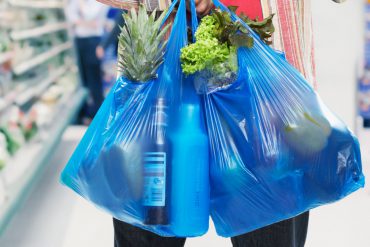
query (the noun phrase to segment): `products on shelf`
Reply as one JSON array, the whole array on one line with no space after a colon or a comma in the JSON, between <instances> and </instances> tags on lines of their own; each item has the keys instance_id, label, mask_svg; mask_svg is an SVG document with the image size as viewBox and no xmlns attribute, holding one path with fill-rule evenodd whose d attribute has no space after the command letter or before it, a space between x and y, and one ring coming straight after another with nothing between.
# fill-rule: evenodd
<instances>
[{"instance_id":1,"label":"products on shelf","mask_svg":"<svg viewBox=\"0 0 370 247\"><path fill-rule=\"evenodd\" d=\"M5 31L0 30L0 53L4 53L9 50L10 44L10 43L9 39L6 34Z\"/></svg>"},{"instance_id":2,"label":"products on shelf","mask_svg":"<svg viewBox=\"0 0 370 247\"><path fill-rule=\"evenodd\" d=\"M53 108L49 106L42 102L37 102L33 107L33 108L36 112L37 116L36 123L39 128L44 128L45 126L49 126L52 122L52 120L50 116L52 116L52 110Z\"/></svg>"},{"instance_id":3,"label":"products on shelf","mask_svg":"<svg viewBox=\"0 0 370 247\"><path fill-rule=\"evenodd\" d=\"M2 116L3 120L0 126L0 168L2 163L4 167L9 157L15 155L26 142L31 140L36 134L38 129L36 119L35 111L31 111L27 113L23 113L17 106L12 106L10 110L6 114Z\"/></svg>"},{"instance_id":4,"label":"products on shelf","mask_svg":"<svg viewBox=\"0 0 370 247\"><path fill-rule=\"evenodd\" d=\"M0 107L1 109L1 104L5 103L4 101L3 103L4 97L11 89L12 85L11 76L11 71L10 64L9 62L0 63Z\"/></svg>"},{"instance_id":5,"label":"products on shelf","mask_svg":"<svg viewBox=\"0 0 370 247\"><path fill-rule=\"evenodd\" d=\"M7 148L7 143L6 136L2 133L0 131L0 171L4 168L9 158L9 154Z\"/></svg>"},{"instance_id":6,"label":"products on shelf","mask_svg":"<svg viewBox=\"0 0 370 247\"><path fill-rule=\"evenodd\" d=\"M41 101L46 104L51 105L55 105L60 98L63 94L64 91L62 87L56 84L53 84L41 97Z\"/></svg>"},{"instance_id":7,"label":"products on shelf","mask_svg":"<svg viewBox=\"0 0 370 247\"><path fill-rule=\"evenodd\" d=\"M60 86L62 90L66 93L72 93L76 91L78 87L78 82L79 80L77 72L69 71L71 72L66 73L58 79L57 83L56 84Z\"/></svg>"},{"instance_id":8,"label":"products on shelf","mask_svg":"<svg viewBox=\"0 0 370 247\"><path fill-rule=\"evenodd\" d=\"M37 119L37 112L32 108L29 112L25 113L22 112L21 115L20 123L19 124L23 133L24 137L26 141L29 141L37 134L38 130L38 126L36 121Z\"/></svg>"},{"instance_id":9,"label":"products on shelf","mask_svg":"<svg viewBox=\"0 0 370 247\"><path fill-rule=\"evenodd\" d=\"M26 140L21 128L20 123L21 116L22 114L18 106L12 106L11 108L5 116L3 116L4 119L2 123L0 131L2 131L4 135L5 134L7 141L7 145L8 151L10 155L15 155L17 151L21 148L21 146L25 144Z\"/></svg>"},{"instance_id":10,"label":"products on shelf","mask_svg":"<svg viewBox=\"0 0 370 247\"><path fill-rule=\"evenodd\" d=\"M0 132L2 132L6 138L7 148L7 150L10 155L14 155L20 148L21 145L20 144L16 139L13 134L14 134L14 132L12 133L9 129L5 127L1 127L0 130Z\"/></svg>"},{"instance_id":11,"label":"products on shelf","mask_svg":"<svg viewBox=\"0 0 370 247\"><path fill-rule=\"evenodd\" d=\"M12 50L11 61L7 66L0 66L0 96L11 95L11 97L1 97L0 108L1 129L6 139L8 152L13 156L25 142L31 140L42 126L46 126L46 123L51 124L51 119L55 114L55 107L62 95L74 92L78 83L75 75L67 69L61 73L57 71L64 64L73 64L70 52L50 53L52 49L69 41L65 28L56 29L50 28L54 23L65 23L65 17L62 9L52 9L24 8L0 2L0 53ZM22 112L19 107L12 106L10 110L5 106L17 103L20 106L32 104L31 102L35 102L32 107L27 106L28 110ZM52 76L56 72L60 73L61 78ZM16 72L12 78L11 69Z\"/></svg>"},{"instance_id":12,"label":"products on shelf","mask_svg":"<svg viewBox=\"0 0 370 247\"><path fill-rule=\"evenodd\" d=\"M11 48L10 41L7 34L5 30L3 30L0 25L0 98L9 90L10 84L11 74L10 65L9 61L10 61L12 55L10 52ZM0 22L1 24L1 20L0 18Z\"/></svg>"},{"instance_id":13,"label":"products on shelf","mask_svg":"<svg viewBox=\"0 0 370 247\"><path fill-rule=\"evenodd\" d=\"M33 178L28 176L40 168L48 152L52 152L51 143L57 143L60 135L70 119L70 115L78 109L70 109L65 107L71 94L77 91L79 81L76 75L76 71L72 71L75 61L72 49L73 44L69 35L63 5L67 2L63 1L52 3L48 1L18 1L0 0L0 207L5 202L9 204L8 210L14 211L14 204ZM0 210L0 232L4 227L2 218L8 214L7 210ZM67 117L62 120L63 125L59 125L58 118L62 113ZM46 3L49 8L43 8ZM80 90L78 95L83 95Z\"/></svg>"}]
</instances>

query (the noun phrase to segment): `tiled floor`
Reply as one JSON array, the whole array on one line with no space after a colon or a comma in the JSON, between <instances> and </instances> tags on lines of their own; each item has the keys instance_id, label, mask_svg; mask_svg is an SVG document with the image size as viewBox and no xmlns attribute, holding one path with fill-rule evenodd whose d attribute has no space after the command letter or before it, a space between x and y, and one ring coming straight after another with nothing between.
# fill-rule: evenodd
<instances>
[{"instance_id":1,"label":"tiled floor","mask_svg":"<svg viewBox=\"0 0 370 247\"><path fill-rule=\"evenodd\" d=\"M10 224L8 230L0 240L0 247L106 247L113 246L113 231L110 217L78 197L72 192L58 183L58 176L84 129L80 128L70 128L61 144L53 161L21 210ZM369 190L365 189L338 203L319 208L312 211L307 243L306 247L346 247L350 246L363 247L370 247L370 195ZM187 240L187 247L201 247L205 246L222 247L231 246L230 241L216 236L213 229L204 237ZM361 134L363 146L364 166L367 175L367 166L370 160L370 154L367 150L370 146L370 132Z\"/></svg>"}]
</instances>

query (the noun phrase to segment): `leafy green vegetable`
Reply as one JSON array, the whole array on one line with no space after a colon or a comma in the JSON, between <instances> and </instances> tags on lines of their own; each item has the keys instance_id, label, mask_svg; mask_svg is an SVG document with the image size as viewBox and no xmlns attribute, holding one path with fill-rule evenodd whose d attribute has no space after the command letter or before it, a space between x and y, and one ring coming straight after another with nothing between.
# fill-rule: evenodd
<instances>
[{"instance_id":1,"label":"leafy green vegetable","mask_svg":"<svg viewBox=\"0 0 370 247\"><path fill-rule=\"evenodd\" d=\"M193 74L200 71L206 70L219 75L237 71L238 67L237 62L237 48L242 47L252 48L255 40L251 36L249 30L242 25L242 23L232 21L230 14L219 9L215 9L211 14L203 18L195 34L196 42L187 46L181 50L181 61L184 74ZM242 14L241 17L261 38L267 44L271 44L270 38L275 30L272 21L273 15L272 15L260 22L256 20L252 20ZM228 8L235 12L237 9L236 5Z\"/></svg>"},{"instance_id":2,"label":"leafy green vegetable","mask_svg":"<svg viewBox=\"0 0 370 247\"><path fill-rule=\"evenodd\" d=\"M216 20L213 16L206 16L202 19L201 23L198 28L196 33L195 34L196 40L207 40L211 39L216 38L217 34L217 30L219 27Z\"/></svg>"},{"instance_id":3,"label":"leafy green vegetable","mask_svg":"<svg viewBox=\"0 0 370 247\"><path fill-rule=\"evenodd\" d=\"M274 14L272 14L266 18L261 21L258 21L258 19L252 19L247 16L243 13L242 12L239 16L252 30L258 34L262 41L271 46L272 42L270 39L275 31L275 28L273 24L273 20ZM229 6L228 9L233 12L236 13L238 6Z\"/></svg>"},{"instance_id":4,"label":"leafy green vegetable","mask_svg":"<svg viewBox=\"0 0 370 247\"><path fill-rule=\"evenodd\" d=\"M200 39L195 43L188 46L182 49L181 53L181 57L183 72L187 74L193 74L198 71L205 70L203 69L209 68L213 70L217 70L218 65L226 61L230 58L231 54L231 50L226 43L220 44L217 39L213 37L208 39ZM236 52L235 48L231 49Z\"/></svg>"},{"instance_id":5,"label":"leafy green vegetable","mask_svg":"<svg viewBox=\"0 0 370 247\"><path fill-rule=\"evenodd\" d=\"M231 36L236 33L238 29L233 23L229 15L220 11L214 11L216 12L203 18L195 34L196 42L187 46L181 50L181 59L183 71L186 74L192 74L207 69L215 73L225 73L229 71L237 71L237 63L228 63L228 61L234 61L233 57L236 57L237 46L232 45L225 36Z\"/></svg>"},{"instance_id":6,"label":"leafy green vegetable","mask_svg":"<svg viewBox=\"0 0 370 247\"><path fill-rule=\"evenodd\" d=\"M273 20L274 14L272 14L263 20L261 21L256 20L258 19L251 19L243 13L241 13L239 17L256 33L257 33L262 41L269 45L273 44L272 43L271 38L274 32L275 32L275 28L273 24ZM228 8L235 13L238 7L233 6Z\"/></svg>"},{"instance_id":7,"label":"leafy green vegetable","mask_svg":"<svg viewBox=\"0 0 370 247\"><path fill-rule=\"evenodd\" d=\"M238 22L233 22L229 13L221 11L220 9L216 9L210 16L214 18L216 22L216 30L214 31L216 34L216 38L222 43L226 43L230 46L242 47L246 47L250 48L253 47L253 38L249 35L249 31L245 28L244 28L242 24Z\"/></svg>"}]
</instances>

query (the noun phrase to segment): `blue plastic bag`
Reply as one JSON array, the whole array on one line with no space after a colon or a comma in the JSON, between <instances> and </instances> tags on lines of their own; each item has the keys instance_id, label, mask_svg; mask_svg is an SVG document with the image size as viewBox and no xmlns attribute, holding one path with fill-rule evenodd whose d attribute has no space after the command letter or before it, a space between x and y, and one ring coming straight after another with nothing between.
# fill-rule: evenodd
<instances>
[{"instance_id":1,"label":"blue plastic bag","mask_svg":"<svg viewBox=\"0 0 370 247\"><path fill-rule=\"evenodd\" d=\"M158 71L158 79L147 82L133 83L121 77L111 91L61 175L61 181L79 194L99 207L107 211L115 218L163 236L197 236L207 233L209 220L209 200L208 143L204 123L200 116L200 101L190 81L183 76L180 64L180 49L187 44L186 0L180 0L172 30L166 49L165 61ZM175 1L168 10L167 17L171 14L179 1ZM197 156L193 152L200 152Z\"/></svg>"},{"instance_id":2,"label":"blue plastic bag","mask_svg":"<svg viewBox=\"0 0 370 247\"><path fill-rule=\"evenodd\" d=\"M116 83L63 172L61 178L62 182L99 207L107 211L115 218L163 236L194 237L206 233L210 213L215 224L218 234L225 237L236 236L297 215L312 208L338 200L363 186L364 180L361 169L361 159L357 140L342 122L326 108L306 81L280 54L267 46L251 31L254 38L254 48L239 48L238 53L239 73L235 79L232 75L226 79L236 81L221 87L214 87L203 73L193 77L184 77L180 64L180 49L187 44L187 31L185 0L181 0L166 51L165 61L158 71L158 79L144 83L134 83L121 78ZM194 1L191 1L193 33L197 26ZM218 0L213 1L221 10L228 11ZM169 15L178 1L170 7ZM235 21L240 21L236 15L232 14Z\"/></svg>"},{"instance_id":3,"label":"blue plastic bag","mask_svg":"<svg viewBox=\"0 0 370 247\"><path fill-rule=\"evenodd\" d=\"M254 48L238 48L238 77L231 85L213 88L201 73L195 81L198 89L203 95L203 105L205 110L210 146L211 202L211 215L219 235L226 237L236 236L300 214L315 207L338 200L364 186L364 179L361 166L361 158L358 141L348 129L345 124L329 111L302 75L278 53L263 43L253 31L234 14L230 12L233 20L241 22L252 34L254 41ZM230 11L218 1L214 0L215 5L225 11Z\"/></svg>"}]
</instances>

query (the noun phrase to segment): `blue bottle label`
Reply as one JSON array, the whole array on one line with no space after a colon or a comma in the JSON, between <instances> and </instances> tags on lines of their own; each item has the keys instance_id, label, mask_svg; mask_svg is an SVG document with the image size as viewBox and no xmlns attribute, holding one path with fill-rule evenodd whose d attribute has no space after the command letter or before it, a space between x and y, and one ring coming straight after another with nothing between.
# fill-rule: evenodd
<instances>
[{"instance_id":1,"label":"blue bottle label","mask_svg":"<svg viewBox=\"0 0 370 247\"><path fill-rule=\"evenodd\" d=\"M166 184L166 153L162 152L146 152L144 155L144 198L143 206L152 206L161 207L165 206Z\"/></svg>"}]
</instances>

